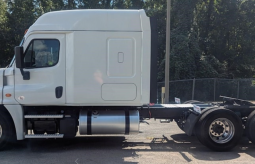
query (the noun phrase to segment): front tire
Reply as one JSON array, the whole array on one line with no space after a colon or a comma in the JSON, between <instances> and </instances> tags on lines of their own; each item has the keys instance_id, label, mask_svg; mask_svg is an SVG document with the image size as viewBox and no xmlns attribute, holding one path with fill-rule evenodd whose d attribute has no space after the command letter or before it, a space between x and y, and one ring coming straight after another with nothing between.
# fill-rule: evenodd
<instances>
[{"instance_id":1,"label":"front tire","mask_svg":"<svg viewBox=\"0 0 255 164\"><path fill-rule=\"evenodd\" d=\"M1 112L0 115L0 150L4 149L10 141L15 140L15 134L12 124L12 120L10 120L10 117L6 114Z\"/></svg>"},{"instance_id":2,"label":"front tire","mask_svg":"<svg viewBox=\"0 0 255 164\"><path fill-rule=\"evenodd\" d=\"M231 149L235 147L239 141L242 136L243 132L242 122L240 118L233 112L227 109L223 108L214 108L204 113L199 120L196 125L196 127L195 134L200 142L204 145L213 150L218 151L226 151Z\"/></svg>"}]
</instances>

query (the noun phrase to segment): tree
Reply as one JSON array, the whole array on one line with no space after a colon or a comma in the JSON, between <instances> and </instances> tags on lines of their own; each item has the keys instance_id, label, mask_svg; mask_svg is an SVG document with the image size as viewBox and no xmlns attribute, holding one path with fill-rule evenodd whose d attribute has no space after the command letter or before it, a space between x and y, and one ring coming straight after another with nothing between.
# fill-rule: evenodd
<instances>
[{"instance_id":1,"label":"tree","mask_svg":"<svg viewBox=\"0 0 255 164\"><path fill-rule=\"evenodd\" d=\"M254 74L254 41L250 38L254 37L254 24L252 20L255 15L252 5L254 5L254 0L241 1L237 0L226 1L222 0L209 0L205 1L201 0L197 5L197 21L199 29L199 40L200 48L202 51L202 55L206 58L214 58L217 64L216 65L212 64L211 65L218 74L218 77L233 78L252 77Z\"/></svg>"},{"instance_id":2,"label":"tree","mask_svg":"<svg viewBox=\"0 0 255 164\"><path fill-rule=\"evenodd\" d=\"M0 68L3 67L5 67L7 64L6 59L8 59L9 58L7 53L5 52L7 51L6 48L5 44L7 40L8 36L7 35L8 27L6 26L7 18L6 13L7 15L7 5L5 1L0 0L0 39L1 37L0 42Z\"/></svg>"},{"instance_id":3,"label":"tree","mask_svg":"<svg viewBox=\"0 0 255 164\"><path fill-rule=\"evenodd\" d=\"M156 17L157 19L157 23L158 41L158 56L157 60L158 72L158 81L163 81L165 76L164 77L165 65L165 57L166 39L166 9L167 11L166 4L166 0L146 0L143 7L145 9L147 16L152 17ZM171 19L171 24L173 23L172 20L174 19Z\"/></svg>"},{"instance_id":4,"label":"tree","mask_svg":"<svg viewBox=\"0 0 255 164\"><path fill-rule=\"evenodd\" d=\"M64 1L62 0L36 0L35 2L35 6L37 6L37 10L36 14L39 16L45 13L52 11L56 11L64 9Z\"/></svg>"},{"instance_id":5,"label":"tree","mask_svg":"<svg viewBox=\"0 0 255 164\"><path fill-rule=\"evenodd\" d=\"M255 0L189 0L172 0L171 19L171 45L170 68L170 80L211 77L232 78L254 77L255 73L255 25L254 21L255 13ZM0 0L0 59L0 67L7 66L13 55L13 49L21 40L25 31L38 17L47 12L60 10L79 9L145 9L148 16L156 16L158 21L158 71L158 81L164 81L165 58L166 4L166 0L4 0Z\"/></svg>"},{"instance_id":6,"label":"tree","mask_svg":"<svg viewBox=\"0 0 255 164\"><path fill-rule=\"evenodd\" d=\"M13 1L9 0L10 1L7 1L8 6L7 19L5 23L5 25L7 28L6 38L4 46L5 46L5 57L3 60L4 64L9 63L14 53L14 47L18 45L22 39L24 35L25 30L29 28L30 24L31 26L35 20L36 20L37 16L35 13L35 9L34 2L36 1L26 0L17 0Z\"/></svg>"}]
</instances>

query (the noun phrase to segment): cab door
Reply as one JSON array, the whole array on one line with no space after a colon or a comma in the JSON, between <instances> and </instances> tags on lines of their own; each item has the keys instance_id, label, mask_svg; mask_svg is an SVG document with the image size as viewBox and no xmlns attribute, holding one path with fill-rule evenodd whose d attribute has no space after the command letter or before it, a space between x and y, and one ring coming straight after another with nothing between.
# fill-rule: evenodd
<instances>
[{"instance_id":1,"label":"cab door","mask_svg":"<svg viewBox=\"0 0 255 164\"><path fill-rule=\"evenodd\" d=\"M65 49L66 45L65 38L65 34L31 34L25 41L23 45L24 51L24 62L25 66L24 71L30 71L30 80L24 80L22 75L20 69L15 67L15 98L20 104L29 105L58 105L65 104L65 63L66 55Z\"/></svg>"}]
</instances>

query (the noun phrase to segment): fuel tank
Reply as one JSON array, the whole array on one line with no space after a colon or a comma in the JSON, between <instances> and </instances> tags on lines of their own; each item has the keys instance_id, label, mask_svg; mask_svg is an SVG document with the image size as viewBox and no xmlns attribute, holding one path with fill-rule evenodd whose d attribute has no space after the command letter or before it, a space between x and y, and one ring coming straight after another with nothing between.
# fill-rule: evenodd
<instances>
[{"instance_id":1,"label":"fuel tank","mask_svg":"<svg viewBox=\"0 0 255 164\"><path fill-rule=\"evenodd\" d=\"M79 122L79 131L81 135L105 134L126 134L124 135L133 134L137 134L139 131L139 112L136 110L85 110L85 109L80 111Z\"/></svg>"}]
</instances>

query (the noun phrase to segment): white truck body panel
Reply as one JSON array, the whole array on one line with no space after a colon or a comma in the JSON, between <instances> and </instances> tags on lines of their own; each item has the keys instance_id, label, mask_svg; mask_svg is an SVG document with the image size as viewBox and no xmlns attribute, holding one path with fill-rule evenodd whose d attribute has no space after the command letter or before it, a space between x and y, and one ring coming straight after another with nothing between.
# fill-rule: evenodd
<instances>
[{"instance_id":1,"label":"white truck body panel","mask_svg":"<svg viewBox=\"0 0 255 164\"><path fill-rule=\"evenodd\" d=\"M23 45L25 51L31 41L35 39L55 39L59 40L60 44L59 60L56 66L50 67L41 68L23 69L30 72L30 80L24 80L21 73L19 68L15 68L15 98L20 104L29 105L61 105L65 104L65 84L66 86L65 79L65 65L66 67L65 58L65 51L66 49L65 44L66 40L65 38L65 34L50 34L35 34L29 35ZM55 89L59 86L63 86L63 94L61 98L56 98L55 93Z\"/></svg>"},{"instance_id":2,"label":"white truck body panel","mask_svg":"<svg viewBox=\"0 0 255 164\"><path fill-rule=\"evenodd\" d=\"M77 31L72 34L75 39L73 39L73 52L67 54L67 71L66 75L67 89L67 103L70 104L75 103L75 104L100 105L109 105L107 106L116 105L141 105L141 77L142 49L141 51L142 36L140 32L95 32Z\"/></svg>"},{"instance_id":3,"label":"white truck body panel","mask_svg":"<svg viewBox=\"0 0 255 164\"><path fill-rule=\"evenodd\" d=\"M0 69L0 104L4 103L3 102L3 94L4 80L4 69Z\"/></svg>"},{"instance_id":4,"label":"white truck body panel","mask_svg":"<svg viewBox=\"0 0 255 164\"><path fill-rule=\"evenodd\" d=\"M30 72L30 80L23 80L19 69L15 68L15 97L18 102L25 105L56 105L99 106L140 106L144 104L148 104L150 100L150 37L150 21L143 10L73 10L65 11L51 12L43 15L30 27L25 37L25 41L23 46L25 52L32 39L41 38L47 38L51 39L61 35L62 40L60 45L61 49L58 65L48 68L23 69ZM55 96L55 88L58 86L64 86L64 91L63 95L59 100Z\"/></svg>"},{"instance_id":5,"label":"white truck body panel","mask_svg":"<svg viewBox=\"0 0 255 164\"><path fill-rule=\"evenodd\" d=\"M15 90L14 77L14 67L9 67L4 70L4 75L3 79L4 77L3 93L3 104L7 105L8 104L12 105L19 104L15 99L15 95L14 90ZM12 96L5 96L8 95L7 94Z\"/></svg>"},{"instance_id":6,"label":"white truck body panel","mask_svg":"<svg viewBox=\"0 0 255 164\"><path fill-rule=\"evenodd\" d=\"M38 19L29 29L28 33L32 31L89 31L139 31L143 31L141 23L141 19L147 19L144 10L72 10L68 11L64 10L62 11L50 12L45 14L38 18ZM144 27L148 25L142 26Z\"/></svg>"},{"instance_id":7,"label":"white truck body panel","mask_svg":"<svg viewBox=\"0 0 255 164\"><path fill-rule=\"evenodd\" d=\"M25 127L24 124L24 114L23 109L21 105L4 105L7 110L10 114L13 120L16 132L17 138L17 140L23 140L24 138L25 133L24 128Z\"/></svg>"}]
</instances>

